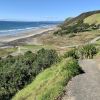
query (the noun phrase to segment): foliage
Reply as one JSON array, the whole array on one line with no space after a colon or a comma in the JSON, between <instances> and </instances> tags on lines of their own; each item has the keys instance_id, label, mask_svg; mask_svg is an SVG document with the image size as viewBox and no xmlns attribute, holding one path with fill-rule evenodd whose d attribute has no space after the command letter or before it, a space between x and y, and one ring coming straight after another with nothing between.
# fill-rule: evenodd
<instances>
[{"instance_id":1,"label":"foliage","mask_svg":"<svg viewBox=\"0 0 100 100\"><path fill-rule=\"evenodd\" d=\"M81 14L80 15L70 19L71 20L65 20L65 22L61 25L63 26L67 26L65 27L70 26L74 24L80 20L85 20L85 23L92 24L91 22L94 22L95 20L99 20L99 24L100 22L100 10L97 10L93 11L85 12ZM95 17L95 15L96 15L96 16ZM88 19L90 20L87 20Z\"/></svg>"},{"instance_id":2,"label":"foliage","mask_svg":"<svg viewBox=\"0 0 100 100\"><path fill-rule=\"evenodd\" d=\"M74 34L69 34L69 38L71 38L77 36L73 33Z\"/></svg>"},{"instance_id":3,"label":"foliage","mask_svg":"<svg viewBox=\"0 0 100 100\"><path fill-rule=\"evenodd\" d=\"M77 48L73 49L65 53L64 56L65 58L70 57L75 58L73 59L78 59L79 58L78 55L77 49L75 49Z\"/></svg>"},{"instance_id":4,"label":"foliage","mask_svg":"<svg viewBox=\"0 0 100 100\"><path fill-rule=\"evenodd\" d=\"M90 25L91 29L95 30L98 29L99 29L99 24L97 25L94 23Z\"/></svg>"},{"instance_id":5,"label":"foliage","mask_svg":"<svg viewBox=\"0 0 100 100\"><path fill-rule=\"evenodd\" d=\"M69 18L65 20L63 24L59 26L61 29L53 33L56 35L61 35L61 36L66 34L75 33L87 31L88 31L92 30L90 29L95 30L100 28L100 24L99 26L100 22L100 10L96 10L98 11L92 11L83 13L78 16L74 18Z\"/></svg>"},{"instance_id":6,"label":"foliage","mask_svg":"<svg viewBox=\"0 0 100 100\"><path fill-rule=\"evenodd\" d=\"M61 30L59 30L53 33L56 35L62 35L72 33L82 32L87 31L90 26L88 25L90 24L84 23L83 24L83 20L79 20L77 23L71 26L69 26L65 27L67 26L61 26Z\"/></svg>"},{"instance_id":7,"label":"foliage","mask_svg":"<svg viewBox=\"0 0 100 100\"><path fill-rule=\"evenodd\" d=\"M40 72L45 69L49 67L56 62L57 62L58 58L58 56L56 52L57 51L52 50L48 50L42 49L40 50L35 54L29 51L27 52L23 55L17 56L18 57L9 56L6 58L0 60L0 100L10 100L13 95L18 91L31 82L36 76Z\"/></svg>"},{"instance_id":8,"label":"foliage","mask_svg":"<svg viewBox=\"0 0 100 100\"><path fill-rule=\"evenodd\" d=\"M74 49L70 49L72 50L66 52L64 55L65 58L70 57L71 57L75 59L80 59L78 58L85 59L91 59L95 56L93 55L96 55L98 50L97 49L95 46L96 45L91 44L87 44L85 45L84 45Z\"/></svg>"},{"instance_id":9,"label":"foliage","mask_svg":"<svg viewBox=\"0 0 100 100\"><path fill-rule=\"evenodd\" d=\"M32 83L22 90L18 92L12 100L25 100L23 99L28 100L55 100L59 95L59 94L63 93L64 88L65 86L68 82L70 78L78 74L82 71L79 66L77 61L72 59L63 59L62 61L57 64L52 66L52 67L47 69L39 74L36 78Z\"/></svg>"},{"instance_id":10,"label":"foliage","mask_svg":"<svg viewBox=\"0 0 100 100\"><path fill-rule=\"evenodd\" d=\"M93 57L97 52L97 51L96 47L92 44L88 44L86 45L85 45L81 47L80 47L79 51L81 59L82 58L89 58L89 59L93 58Z\"/></svg>"}]
</instances>

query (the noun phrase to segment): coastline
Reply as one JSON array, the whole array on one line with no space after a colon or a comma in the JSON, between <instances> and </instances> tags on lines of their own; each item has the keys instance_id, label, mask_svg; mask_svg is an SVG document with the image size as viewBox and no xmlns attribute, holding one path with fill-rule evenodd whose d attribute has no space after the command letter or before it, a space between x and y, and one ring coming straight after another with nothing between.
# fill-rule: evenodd
<instances>
[{"instance_id":1,"label":"coastline","mask_svg":"<svg viewBox=\"0 0 100 100\"><path fill-rule=\"evenodd\" d=\"M32 38L30 37L34 38L35 36L35 38L43 34L47 34L48 32L53 31L57 29L57 26L50 26L52 27L48 27L36 29L27 31L22 33L18 33L17 35L10 35L4 36L0 36L0 47L2 48L6 48L11 47L15 45L19 45L20 43L19 44L20 41L24 43L25 41L26 40Z\"/></svg>"}]
</instances>

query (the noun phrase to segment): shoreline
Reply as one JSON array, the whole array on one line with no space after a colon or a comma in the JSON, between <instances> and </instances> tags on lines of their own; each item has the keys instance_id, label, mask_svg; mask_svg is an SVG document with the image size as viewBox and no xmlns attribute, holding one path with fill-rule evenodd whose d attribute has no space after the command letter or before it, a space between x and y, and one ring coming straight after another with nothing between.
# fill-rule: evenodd
<instances>
[{"instance_id":1,"label":"shoreline","mask_svg":"<svg viewBox=\"0 0 100 100\"><path fill-rule=\"evenodd\" d=\"M0 36L0 48L4 48L8 47L6 48L11 47L15 45L18 45L21 44L18 42L20 41L24 42L24 40L28 40L26 39L33 37L31 38L37 37L43 34L47 34L49 31L53 31L57 29L57 26L52 26L50 27L42 28L28 31L22 33L18 33L18 35L10 35L4 36ZM17 43L14 43L15 42ZM19 44L18 44L18 43L19 43Z\"/></svg>"}]
</instances>

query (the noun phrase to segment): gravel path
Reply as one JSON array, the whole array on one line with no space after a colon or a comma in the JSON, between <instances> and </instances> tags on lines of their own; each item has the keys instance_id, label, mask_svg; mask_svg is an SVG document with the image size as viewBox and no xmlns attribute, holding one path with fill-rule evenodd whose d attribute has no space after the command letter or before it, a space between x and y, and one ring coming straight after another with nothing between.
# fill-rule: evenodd
<instances>
[{"instance_id":1,"label":"gravel path","mask_svg":"<svg viewBox=\"0 0 100 100\"><path fill-rule=\"evenodd\" d=\"M96 61L94 60L81 60L83 61L79 61L79 63L82 68L85 72L84 74L79 75L75 77L70 81L66 87L66 91L64 97L63 96L62 100L100 100L100 70L98 65Z\"/></svg>"}]
</instances>

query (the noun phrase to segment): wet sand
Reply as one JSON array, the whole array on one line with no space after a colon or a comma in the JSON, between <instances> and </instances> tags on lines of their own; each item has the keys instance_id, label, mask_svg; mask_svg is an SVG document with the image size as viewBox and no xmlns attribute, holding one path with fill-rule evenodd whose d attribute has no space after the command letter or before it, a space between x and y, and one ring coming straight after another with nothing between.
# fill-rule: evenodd
<instances>
[{"instance_id":1,"label":"wet sand","mask_svg":"<svg viewBox=\"0 0 100 100\"><path fill-rule=\"evenodd\" d=\"M0 36L0 47L4 47L7 46L5 47L20 45L21 44L25 44L26 41L27 43L27 39L29 43L29 40L34 39L34 45L36 41L37 42L36 38L43 34L47 34L48 32L53 31L57 29L57 26L53 26L51 27L38 29L27 31L19 34L18 32L18 35L14 35Z\"/></svg>"}]
</instances>

